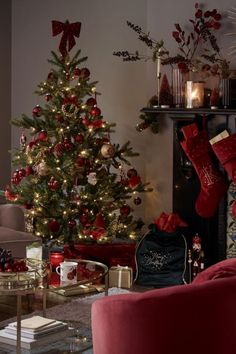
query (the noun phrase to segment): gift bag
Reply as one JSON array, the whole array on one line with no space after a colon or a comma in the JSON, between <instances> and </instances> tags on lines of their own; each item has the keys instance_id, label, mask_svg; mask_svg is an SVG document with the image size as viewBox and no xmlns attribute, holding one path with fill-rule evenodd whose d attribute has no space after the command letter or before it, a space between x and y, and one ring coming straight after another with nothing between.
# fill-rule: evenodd
<instances>
[{"instance_id":1,"label":"gift bag","mask_svg":"<svg viewBox=\"0 0 236 354\"><path fill-rule=\"evenodd\" d=\"M183 233L183 229L178 222L171 225L164 222L162 214L162 218L157 220L156 223L151 225L150 230L141 240L136 249L136 261L137 271L135 279L135 283L143 286L147 286L159 288L188 283L188 277L187 256L188 248L186 238Z\"/></svg>"}]
</instances>

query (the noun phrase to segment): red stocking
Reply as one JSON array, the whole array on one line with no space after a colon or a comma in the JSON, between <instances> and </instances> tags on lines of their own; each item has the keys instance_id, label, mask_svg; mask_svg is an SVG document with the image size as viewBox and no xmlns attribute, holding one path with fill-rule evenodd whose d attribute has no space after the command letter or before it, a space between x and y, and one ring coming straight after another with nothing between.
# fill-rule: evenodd
<instances>
[{"instance_id":1,"label":"red stocking","mask_svg":"<svg viewBox=\"0 0 236 354\"><path fill-rule=\"evenodd\" d=\"M233 183L236 184L236 134L233 134L217 142L212 145L212 149L214 150L215 154L227 172L230 179L232 179Z\"/></svg>"},{"instance_id":2,"label":"red stocking","mask_svg":"<svg viewBox=\"0 0 236 354\"><path fill-rule=\"evenodd\" d=\"M208 218L214 215L216 211L220 201L228 186L223 176L215 167L212 161L211 154L211 147L206 129L199 131L195 123L181 128L184 136L184 140L180 142L181 145L187 156L192 163L200 180L201 189L196 201L195 206L196 212L202 217Z\"/></svg>"}]
</instances>

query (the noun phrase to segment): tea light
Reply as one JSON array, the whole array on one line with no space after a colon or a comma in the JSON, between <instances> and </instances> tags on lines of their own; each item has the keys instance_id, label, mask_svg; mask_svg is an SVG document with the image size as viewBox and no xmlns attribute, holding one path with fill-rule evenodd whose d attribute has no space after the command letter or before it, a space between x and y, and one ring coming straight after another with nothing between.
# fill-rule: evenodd
<instances>
[{"instance_id":1,"label":"tea light","mask_svg":"<svg viewBox=\"0 0 236 354\"><path fill-rule=\"evenodd\" d=\"M60 265L60 263L64 261L64 256L63 252L51 252L50 255L50 263L53 268L54 268Z\"/></svg>"}]
</instances>

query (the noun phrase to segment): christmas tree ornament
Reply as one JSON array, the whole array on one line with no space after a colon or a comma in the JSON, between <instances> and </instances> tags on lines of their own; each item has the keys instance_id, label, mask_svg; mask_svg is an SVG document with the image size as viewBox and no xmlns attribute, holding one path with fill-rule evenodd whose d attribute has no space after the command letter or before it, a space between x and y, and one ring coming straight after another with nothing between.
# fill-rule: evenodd
<instances>
[{"instance_id":1,"label":"christmas tree ornament","mask_svg":"<svg viewBox=\"0 0 236 354\"><path fill-rule=\"evenodd\" d=\"M27 139L24 133L23 131L20 137L20 146L23 150L26 146Z\"/></svg>"},{"instance_id":2,"label":"christmas tree ornament","mask_svg":"<svg viewBox=\"0 0 236 354\"><path fill-rule=\"evenodd\" d=\"M222 198L228 186L228 184L221 172L215 168L212 158L212 151L205 125L205 117L203 120L203 130L199 131L195 123L186 126L181 129L185 138L180 143L187 156L192 163L200 180L201 187L200 192L195 203L195 207L196 211L201 217L206 218L212 217L215 213Z\"/></svg>"},{"instance_id":3,"label":"christmas tree ornament","mask_svg":"<svg viewBox=\"0 0 236 354\"><path fill-rule=\"evenodd\" d=\"M68 222L68 227L71 229L75 228L75 227L77 224L75 219L69 219Z\"/></svg>"},{"instance_id":4,"label":"christmas tree ornament","mask_svg":"<svg viewBox=\"0 0 236 354\"><path fill-rule=\"evenodd\" d=\"M101 114L101 110L97 107L95 107L90 110L90 114L93 116L100 116Z\"/></svg>"},{"instance_id":5,"label":"christmas tree ornament","mask_svg":"<svg viewBox=\"0 0 236 354\"><path fill-rule=\"evenodd\" d=\"M56 220L51 220L50 222L49 220L48 227L49 231L53 233L57 233L60 229L60 223Z\"/></svg>"},{"instance_id":6,"label":"christmas tree ornament","mask_svg":"<svg viewBox=\"0 0 236 354\"><path fill-rule=\"evenodd\" d=\"M90 75L90 72L88 68L83 68L81 69L80 78L83 80L88 80Z\"/></svg>"},{"instance_id":7,"label":"christmas tree ornament","mask_svg":"<svg viewBox=\"0 0 236 354\"><path fill-rule=\"evenodd\" d=\"M101 148L101 155L105 158L112 158L115 154L115 147L111 144L106 144L108 143L104 144L103 144Z\"/></svg>"},{"instance_id":8,"label":"christmas tree ornament","mask_svg":"<svg viewBox=\"0 0 236 354\"><path fill-rule=\"evenodd\" d=\"M56 156L60 157L61 156L64 154L65 150L65 148L64 143L60 142L58 143L54 146L53 151L55 152Z\"/></svg>"},{"instance_id":9,"label":"christmas tree ornament","mask_svg":"<svg viewBox=\"0 0 236 354\"><path fill-rule=\"evenodd\" d=\"M26 170L23 168L22 167L19 171L19 175L21 179L26 176Z\"/></svg>"},{"instance_id":10,"label":"christmas tree ornament","mask_svg":"<svg viewBox=\"0 0 236 354\"><path fill-rule=\"evenodd\" d=\"M223 134L223 138L221 138L222 134L222 132L219 136L219 140L214 143L211 145L214 152L220 162L226 171L229 177L233 182L235 185L236 183L236 133L229 135L227 131L226 134Z\"/></svg>"},{"instance_id":11,"label":"christmas tree ornament","mask_svg":"<svg viewBox=\"0 0 236 354\"><path fill-rule=\"evenodd\" d=\"M135 205L139 205L143 202L142 201L140 197L135 197L134 199L134 203Z\"/></svg>"},{"instance_id":12,"label":"christmas tree ornament","mask_svg":"<svg viewBox=\"0 0 236 354\"><path fill-rule=\"evenodd\" d=\"M76 69L75 67L74 74L77 78L78 77L80 76L81 72L81 70L77 67Z\"/></svg>"},{"instance_id":13,"label":"christmas tree ornament","mask_svg":"<svg viewBox=\"0 0 236 354\"><path fill-rule=\"evenodd\" d=\"M60 42L59 46L59 50L61 53L63 58L66 56L69 51L73 48L76 43L74 37L78 38L80 34L81 24L82 23L77 22L73 23L69 23L69 20L64 23L57 21L53 20L55 21L52 21L52 30L53 36L57 36L58 34L62 33L61 41Z\"/></svg>"},{"instance_id":14,"label":"christmas tree ornament","mask_svg":"<svg viewBox=\"0 0 236 354\"><path fill-rule=\"evenodd\" d=\"M39 132L38 136L38 140L41 141L47 141L47 132L42 130L43 131Z\"/></svg>"},{"instance_id":15,"label":"christmas tree ornament","mask_svg":"<svg viewBox=\"0 0 236 354\"><path fill-rule=\"evenodd\" d=\"M50 101L52 99L52 95L49 93L48 92L45 96L46 101Z\"/></svg>"},{"instance_id":16,"label":"christmas tree ornament","mask_svg":"<svg viewBox=\"0 0 236 354\"><path fill-rule=\"evenodd\" d=\"M32 167L33 166L26 166L25 170L26 172L26 176L28 176L34 173L34 171Z\"/></svg>"},{"instance_id":17,"label":"christmas tree ornament","mask_svg":"<svg viewBox=\"0 0 236 354\"><path fill-rule=\"evenodd\" d=\"M131 177L137 176L138 173L137 172L134 168L132 168L127 171L127 177L129 178L133 178Z\"/></svg>"},{"instance_id":18,"label":"christmas tree ornament","mask_svg":"<svg viewBox=\"0 0 236 354\"><path fill-rule=\"evenodd\" d=\"M72 150L74 146L72 142L67 138L64 138L63 145L64 143L64 148L67 152L68 151Z\"/></svg>"},{"instance_id":19,"label":"christmas tree ornament","mask_svg":"<svg viewBox=\"0 0 236 354\"><path fill-rule=\"evenodd\" d=\"M86 158L79 156L78 156L76 160L76 163L78 167L84 167L86 163L87 159L86 161Z\"/></svg>"},{"instance_id":20,"label":"christmas tree ornament","mask_svg":"<svg viewBox=\"0 0 236 354\"><path fill-rule=\"evenodd\" d=\"M96 185L97 183L97 179L96 172L90 172L87 176L88 183L92 185Z\"/></svg>"},{"instance_id":21,"label":"christmas tree ornament","mask_svg":"<svg viewBox=\"0 0 236 354\"><path fill-rule=\"evenodd\" d=\"M72 103L64 103L62 106L62 111L65 116L70 118L71 117L76 116L77 112L78 114L79 109L76 104Z\"/></svg>"},{"instance_id":22,"label":"christmas tree ornament","mask_svg":"<svg viewBox=\"0 0 236 354\"><path fill-rule=\"evenodd\" d=\"M53 177L51 177L48 183L48 186L50 190L55 191L59 189L59 182Z\"/></svg>"},{"instance_id":23,"label":"christmas tree ornament","mask_svg":"<svg viewBox=\"0 0 236 354\"><path fill-rule=\"evenodd\" d=\"M47 81L51 82L54 81L55 78L53 72L49 72L48 76L47 77Z\"/></svg>"},{"instance_id":24,"label":"christmas tree ornament","mask_svg":"<svg viewBox=\"0 0 236 354\"><path fill-rule=\"evenodd\" d=\"M33 108L32 113L33 117L35 118L36 117L40 117L42 113L42 110L40 106L38 104L37 106Z\"/></svg>"},{"instance_id":25,"label":"christmas tree ornament","mask_svg":"<svg viewBox=\"0 0 236 354\"><path fill-rule=\"evenodd\" d=\"M141 182L141 180L140 176L136 175L137 176L132 176L128 181L128 186L132 189L136 188Z\"/></svg>"},{"instance_id":26,"label":"christmas tree ornament","mask_svg":"<svg viewBox=\"0 0 236 354\"><path fill-rule=\"evenodd\" d=\"M80 134L77 134L74 138L75 142L80 143L78 144L82 144L84 140L84 136L83 135L79 133Z\"/></svg>"},{"instance_id":27,"label":"christmas tree ornament","mask_svg":"<svg viewBox=\"0 0 236 354\"><path fill-rule=\"evenodd\" d=\"M36 173L41 176L45 176L48 175L49 169L48 171L48 167L45 161L42 161L42 162L35 166Z\"/></svg>"},{"instance_id":28,"label":"christmas tree ornament","mask_svg":"<svg viewBox=\"0 0 236 354\"><path fill-rule=\"evenodd\" d=\"M130 206L128 205L123 205L120 209L120 214L124 216L128 216L130 214L131 210Z\"/></svg>"},{"instance_id":29,"label":"christmas tree ornament","mask_svg":"<svg viewBox=\"0 0 236 354\"><path fill-rule=\"evenodd\" d=\"M91 97L88 99L87 98L86 104L87 106L91 106L92 107L96 106L97 102L95 98Z\"/></svg>"}]
</instances>

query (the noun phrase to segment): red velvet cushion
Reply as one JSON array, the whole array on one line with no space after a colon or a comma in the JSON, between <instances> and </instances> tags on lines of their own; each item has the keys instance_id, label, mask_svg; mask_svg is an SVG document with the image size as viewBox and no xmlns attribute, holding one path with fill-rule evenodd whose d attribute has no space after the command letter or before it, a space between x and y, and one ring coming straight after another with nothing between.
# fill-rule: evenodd
<instances>
[{"instance_id":1,"label":"red velvet cushion","mask_svg":"<svg viewBox=\"0 0 236 354\"><path fill-rule=\"evenodd\" d=\"M198 274L194 280L193 279L193 283L197 284L210 280L227 277L236 276L236 258L230 258L217 263L211 266L202 272Z\"/></svg>"}]
</instances>

